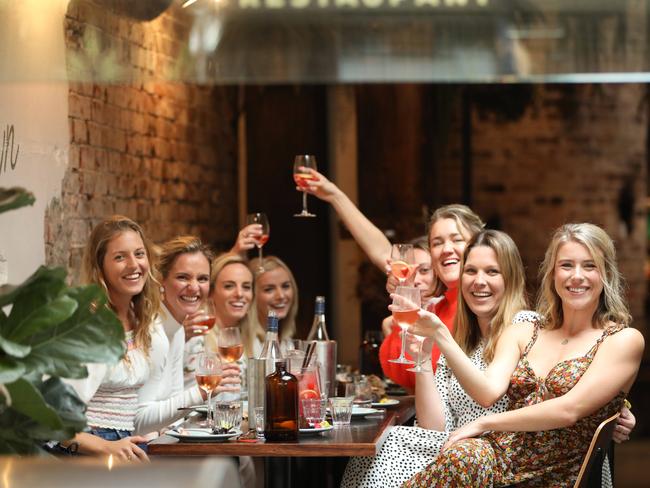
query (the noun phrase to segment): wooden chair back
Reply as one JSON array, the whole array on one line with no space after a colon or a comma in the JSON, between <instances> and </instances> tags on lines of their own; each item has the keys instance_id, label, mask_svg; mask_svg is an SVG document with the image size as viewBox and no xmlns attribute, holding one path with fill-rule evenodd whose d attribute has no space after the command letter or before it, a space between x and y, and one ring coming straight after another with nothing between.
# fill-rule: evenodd
<instances>
[{"instance_id":1,"label":"wooden chair back","mask_svg":"<svg viewBox=\"0 0 650 488\"><path fill-rule=\"evenodd\" d=\"M617 413L604 421L597 427L573 488L587 488L589 481L589 475L593 467L598 470L602 470L602 462L610 444L618 417L620 416L620 412Z\"/></svg>"}]
</instances>

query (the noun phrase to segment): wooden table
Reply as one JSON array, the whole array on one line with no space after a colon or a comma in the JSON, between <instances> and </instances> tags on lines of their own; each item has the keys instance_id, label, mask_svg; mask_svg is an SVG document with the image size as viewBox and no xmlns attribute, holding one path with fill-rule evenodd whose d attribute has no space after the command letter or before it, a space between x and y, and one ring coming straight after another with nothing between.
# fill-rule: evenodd
<instances>
[{"instance_id":1,"label":"wooden table","mask_svg":"<svg viewBox=\"0 0 650 488\"><path fill-rule=\"evenodd\" d=\"M234 441L202 443L198 442L185 443L165 434L149 443L148 451L151 456L246 456L270 458L267 463L267 486L279 486L288 487L294 485L291 480L296 477L292 474L292 458L336 458L352 456L371 456L376 455L388 433L388 427L408 422L415 414L414 401L413 397L400 397L400 404L394 407L383 409L381 414L374 414L361 419L353 419L349 427L339 428L318 435L300 435L298 442L281 442L267 443L259 440L254 442ZM322 473L321 469L312 469L317 476Z\"/></svg>"}]
</instances>

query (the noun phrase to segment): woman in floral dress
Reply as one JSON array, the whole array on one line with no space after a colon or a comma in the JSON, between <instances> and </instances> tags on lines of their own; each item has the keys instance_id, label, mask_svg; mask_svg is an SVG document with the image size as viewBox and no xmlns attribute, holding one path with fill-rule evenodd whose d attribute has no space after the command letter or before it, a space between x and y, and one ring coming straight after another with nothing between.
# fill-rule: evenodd
<instances>
[{"instance_id":1,"label":"woman in floral dress","mask_svg":"<svg viewBox=\"0 0 650 488\"><path fill-rule=\"evenodd\" d=\"M481 405L489 406L507 392L512 402L508 412L482 417L453 432L443 451L432 464L405 483L405 487L436 486L503 486L518 483L522 486L573 486L593 433L598 424L618 411L637 374L644 347L643 336L636 330L628 327L631 318L623 298L620 274L617 268L613 243L603 230L593 224L567 224L557 230L547 251L541 270L541 285L537 307L543 326L532 323L506 329L497 344L493 361L485 371L478 370L454 341L447 329L433 313L422 311L411 332L434 338L464 389Z\"/></svg>"}]
</instances>

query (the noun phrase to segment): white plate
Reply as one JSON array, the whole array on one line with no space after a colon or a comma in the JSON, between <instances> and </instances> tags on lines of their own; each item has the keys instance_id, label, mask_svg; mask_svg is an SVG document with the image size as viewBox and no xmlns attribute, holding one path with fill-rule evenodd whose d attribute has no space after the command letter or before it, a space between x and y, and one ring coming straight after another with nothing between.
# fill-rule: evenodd
<instances>
[{"instance_id":1,"label":"white plate","mask_svg":"<svg viewBox=\"0 0 650 488\"><path fill-rule=\"evenodd\" d=\"M380 407L378 408L393 406L398 404L401 402L397 399L387 399L386 401L382 402L374 402L370 405L373 407Z\"/></svg>"},{"instance_id":2,"label":"white plate","mask_svg":"<svg viewBox=\"0 0 650 488\"><path fill-rule=\"evenodd\" d=\"M242 434L241 430L237 429L231 431L225 434L212 434L207 428L189 428L187 429L180 429L180 432L172 430L166 431L165 433L180 440L188 442L199 442L210 441L215 442L224 441Z\"/></svg>"},{"instance_id":3,"label":"white plate","mask_svg":"<svg viewBox=\"0 0 650 488\"><path fill-rule=\"evenodd\" d=\"M364 417L368 415L379 413L383 413L383 411L379 409L360 407L353 406L352 411L352 417Z\"/></svg>"},{"instance_id":4,"label":"white plate","mask_svg":"<svg viewBox=\"0 0 650 488\"><path fill-rule=\"evenodd\" d=\"M298 431L302 434L315 434L328 431L334 429L333 425L331 425L327 427L313 428L302 428Z\"/></svg>"}]
</instances>

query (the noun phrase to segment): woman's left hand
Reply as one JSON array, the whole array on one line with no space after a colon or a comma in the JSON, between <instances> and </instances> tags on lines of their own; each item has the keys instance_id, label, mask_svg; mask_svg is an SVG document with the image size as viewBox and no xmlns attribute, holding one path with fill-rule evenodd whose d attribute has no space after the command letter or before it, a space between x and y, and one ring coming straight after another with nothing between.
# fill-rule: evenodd
<instances>
[{"instance_id":1,"label":"woman's left hand","mask_svg":"<svg viewBox=\"0 0 650 488\"><path fill-rule=\"evenodd\" d=\"M636 422L636 418L628 407L623 407L621 410L621 414L617 420L617 423L613 435L613 440L617 443L621 443L625 441L629 440L629 436L631 432L635 426Z\"/></svg>"},{"instance_id":2,"label":"woman's left hand","mask_svg":"<svg viewBox=\"0 0 650 488\"><path fill-rule=\"evenodd\" d=\"M215 391L215 395L221 392L236 392L241 390L241 371L240 366L236 363L227 363L222 365L222 381Z\"/></svg>"},{"instance_id":3,"label":"woman's left hand","mask_svg":"<svg viewBox=\"0 0 650 488\"><path fill-rule=\"evenodd\" d=\"M455 443L464 439L472 438L477 437L483 434L485 430L481 424L480 419L477 419L454 431L449 435L447 442L443 445L443 450L445 450L452 446Z\"/></svg>"}]
</instances>

